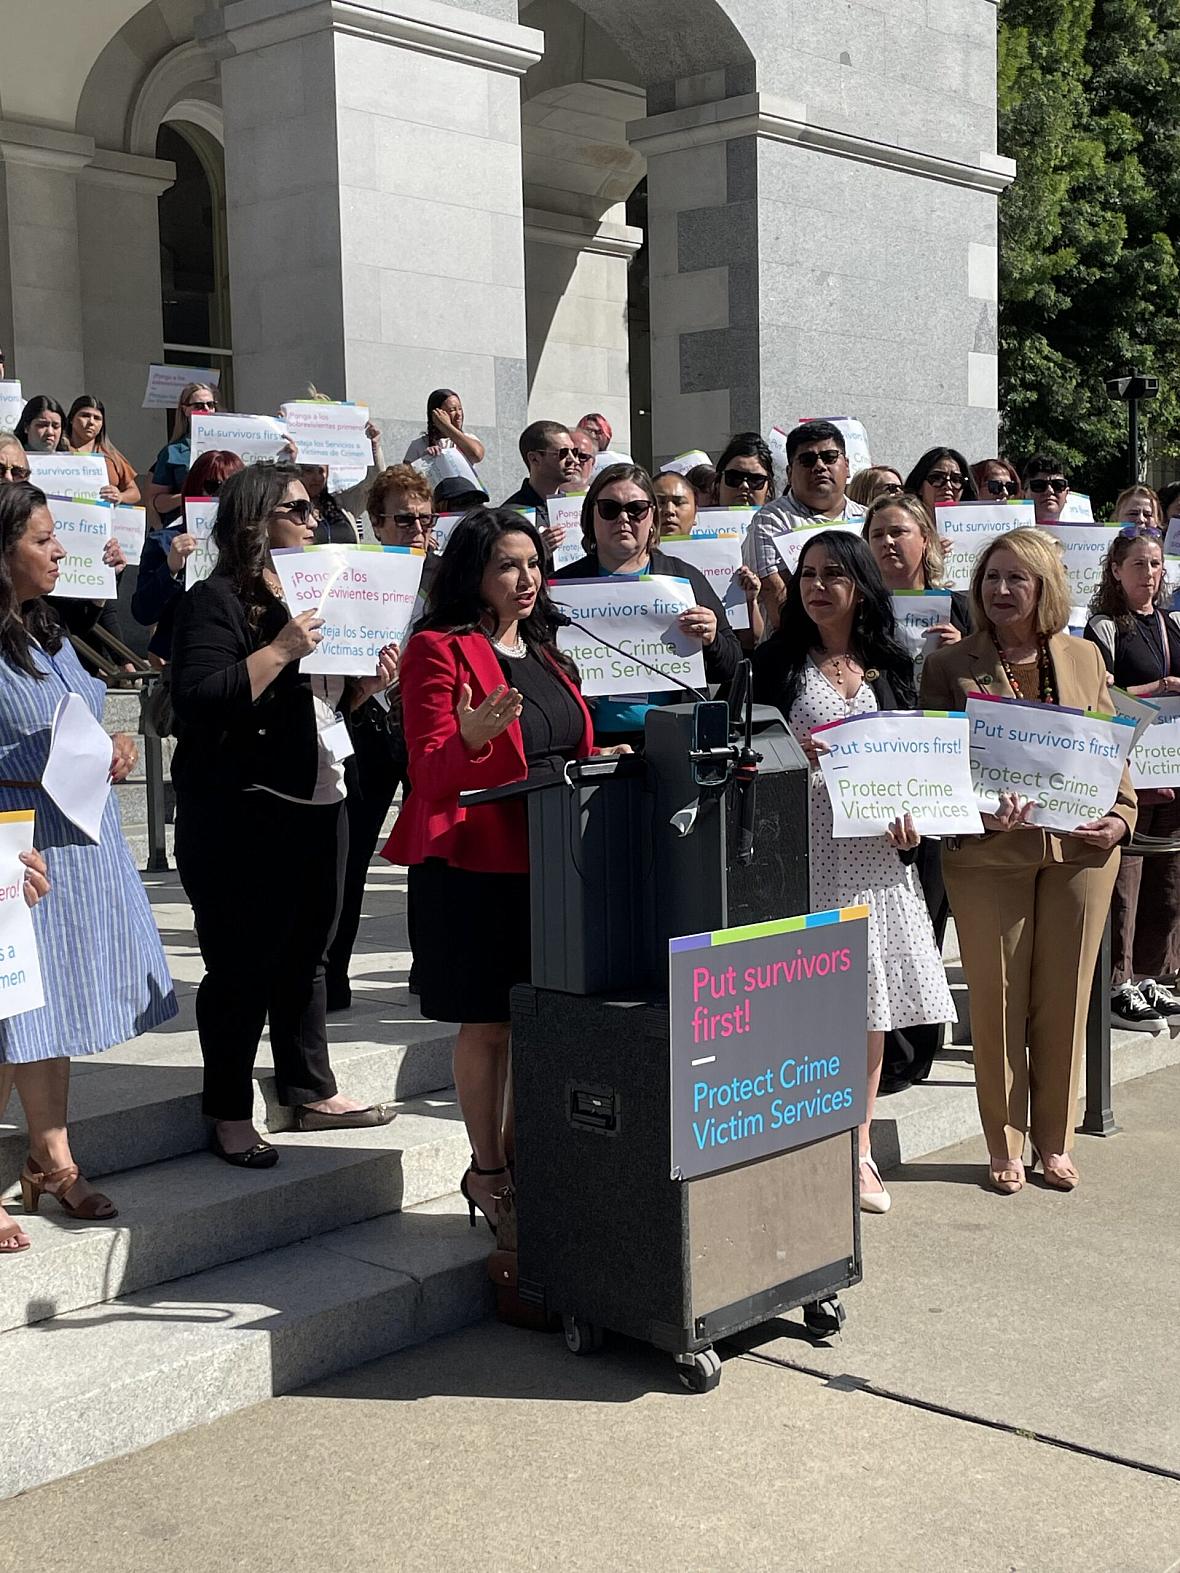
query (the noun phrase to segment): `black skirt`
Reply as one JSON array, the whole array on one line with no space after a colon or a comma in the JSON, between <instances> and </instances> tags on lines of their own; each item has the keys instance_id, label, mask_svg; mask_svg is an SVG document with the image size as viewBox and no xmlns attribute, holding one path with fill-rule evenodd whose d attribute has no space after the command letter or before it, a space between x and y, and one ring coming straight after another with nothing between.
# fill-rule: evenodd
<instances>
[{"instance_id":1,"label":"black skirt","mask_svg":"<svg viewBox=\"0 0 1180 1573\"><path fill-rule=\"evenodd\" d=\"M409 868L408 881L415 977L419 987L419 1011L424 1018L464 1024L506 1022L510 1019L509 992L516 984L530 981L530 944L529 875L477 872L452 867L441 859L430 859Z\"/></svg>"}]
</instances>

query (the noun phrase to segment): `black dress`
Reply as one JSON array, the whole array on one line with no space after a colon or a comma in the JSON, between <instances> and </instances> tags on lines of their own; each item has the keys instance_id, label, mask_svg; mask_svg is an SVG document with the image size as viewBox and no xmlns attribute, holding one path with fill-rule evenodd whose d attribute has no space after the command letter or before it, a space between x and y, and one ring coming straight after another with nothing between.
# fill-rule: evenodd
<instances>
[{"instance_id":1,"label":"black dress","mask_svg":"<svg viewBox=\"0 0 1180 1573\"><path fill-rule=\"evenodd\" d=\"M429 1019L462 1023L495 1023L509 1020L509 991L531 975L529 878L527 874L477 872L452 866L434 857L409 868L409 896L414 912L414 958L420 1013ZM506 681L521 693L524 701L519 723L530 780L543 776L557 779L582 742L585 718L572 693L545 657L531 650L524 658L497 656ZM516 806L523 819L528 812L523 797Z\"/></svg>"}]
</instances>

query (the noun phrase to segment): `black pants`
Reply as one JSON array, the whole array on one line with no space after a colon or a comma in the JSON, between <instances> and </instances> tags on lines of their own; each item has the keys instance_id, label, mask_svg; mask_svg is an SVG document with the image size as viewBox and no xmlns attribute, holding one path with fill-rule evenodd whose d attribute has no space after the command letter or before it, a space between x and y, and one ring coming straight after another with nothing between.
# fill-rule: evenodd
<instances>
[{"instance_id":1,"label":"black pants","mask_svg":"<svg viewBox=\"0 0 1180 1573\"><path fill-rule=\"evenodd\" d=\"M359 927L368 870L380 832L396 791L405 779L405 766L388 731L371 725L361 725L352 729L354 756L346 763L348 846L338 924L327 955L327 974L337 988L347 983L350 961Z\"/></svg>"},{"instance_id":2,"label":"black pants","mask_svg":"<svg viewBox=\"0 0 1180 1573\"><path fill-rule=\"evenodd\" d=\"M942 1023L926 1023L891 1031L884 1036L883 1080L897 1082L922 1082L929 1076L935 1058L943 1045L946 1025ZM941 865L941 848L939 840L924 838L918 847L915 866L932 924L936 944L940 955L950 911Z\"/></svg>"},{"instance_id":3,"label":"black pants","mask_svg":"<svg viewBox=\"0 0 1180 1573\"><path fill-rule=\"evenodd\" d=\"M334 1096L336 1083L330 1067L325 1022L325 957L336 923L348 832L342 804L315 806L290 803L263 791L233 794L178 793L175 852L179 875L193 910L198 941L206 970L198 991L196 1012L204 1069L202 1112L220 1121L251 1119L254 1099L253 1069L260 1037L268 1018L279 1102L290 1107Z\"/></svg>"}]
</instances>

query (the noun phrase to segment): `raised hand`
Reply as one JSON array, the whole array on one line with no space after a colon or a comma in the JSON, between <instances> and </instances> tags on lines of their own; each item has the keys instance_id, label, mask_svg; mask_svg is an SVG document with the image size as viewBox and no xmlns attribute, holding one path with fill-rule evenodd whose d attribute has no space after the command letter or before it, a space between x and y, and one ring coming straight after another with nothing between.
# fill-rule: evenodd
<instances>
[{"instance_id":1,"label":"raised hand","mask_svg":"<svg viewBox=\"0 0 1180 1573\"><path fill-rule=\"evenodd\" d=\"M523 697L518 691L501 684L491 691L478 707L471 707L472 692L469 684L462 684L456 708L456 714L462 739L469 750L474 753L481 751L487 744L507 730L520 715L523 705Z\"/></svg>"}]
</instances>

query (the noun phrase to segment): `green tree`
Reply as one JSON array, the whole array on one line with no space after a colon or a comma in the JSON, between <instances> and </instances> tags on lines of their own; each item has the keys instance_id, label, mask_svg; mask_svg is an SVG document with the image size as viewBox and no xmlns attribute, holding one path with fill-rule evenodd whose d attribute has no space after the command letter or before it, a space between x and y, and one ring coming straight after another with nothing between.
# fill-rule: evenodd
<instances>
[{"instance_id":1,"label":"green tree","mask_svg":"<svg viewBox=\"0 0 1180 1573\"><path fill-rule=\"evenodd\" d=\"M1154 454L1180 454L1180 320L1176 317L1180 226L1180 0L1000 0L999 81L1000 149L1018 161L1018 178L1000 202L1000 360L1002 421L1005 449L1021 459L1040 447L1058 452L1100 504L1109 504L1126 476L1126 411L1105 393L1104 379L1133 364L1161 379L1161 396L1143 409Z\"/></svg>"}]
</instances>

